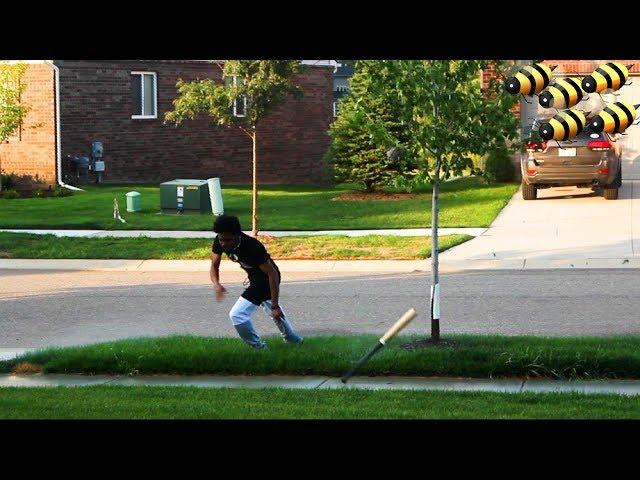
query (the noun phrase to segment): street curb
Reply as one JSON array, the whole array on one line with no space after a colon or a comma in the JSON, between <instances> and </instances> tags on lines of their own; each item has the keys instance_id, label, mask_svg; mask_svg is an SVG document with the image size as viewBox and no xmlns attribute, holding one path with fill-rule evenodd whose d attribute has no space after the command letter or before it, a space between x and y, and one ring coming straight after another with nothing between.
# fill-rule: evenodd
<instances>
[{"instance_id":1,"label":"street curb","mask_svg":"<svg viewBox=\"0 0 640 480\"><path fill-rule=\"evenodd\" d=\"M93 260L71 259L52 260L36 259L0 259L0 270L34 270L64 270L132 272L208 272L211 264L210 260ZM417 271L425 271L429 269L429 263L425 260L326 260L276 260L280 272L337 272L388 273L411 273ZM242 272L241 266L234 262L223 260L220 267L220 272Z\"/></svg>"},{"instance_id":2,"label":"street curb","mask_svg":"<svg viewBox=\"0 0 640 480\"><path fill-rule=\"evenodd\" d=\"M86 271L137 272L208 272L210 268L210 260L136 260L114 259L109 260L89 259L0 259L0 270L63 270ZM599 258L550 260L544 259L507 259L449 260L441 257L439 268L442 272L452 273L479 270L492 270L605 269L640 269L640 258ZM363 273L429 273L431 269L431 259L415 260L275 260L282 273L306 272ZM221 272L233 272L242 273L240 266L234 262L223 260L220 267Z\"/></svg>"}]
</instances>

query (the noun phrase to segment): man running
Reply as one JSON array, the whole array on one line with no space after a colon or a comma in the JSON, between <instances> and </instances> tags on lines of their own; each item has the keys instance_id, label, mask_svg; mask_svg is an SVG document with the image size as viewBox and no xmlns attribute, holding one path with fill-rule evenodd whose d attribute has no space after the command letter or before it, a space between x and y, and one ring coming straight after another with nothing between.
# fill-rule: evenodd
<instances>
[{"instance_id":1,"label":"man running","mask_svg":"<svg viewBox=\"0 0 640 480\"><path fill-rule=\"evenodd\" d=\"M258 349L264 349L268 347L252 326L251 315L261 305L264 310L275 322L284 340L290 343L301 344L304 340L293 329L278 301L279 297L280 271L262 243L256 239L243 233L238 218L234 216L222 215L215 220L213 231L217 234L213 242L212 249L210 275L216 294L216 300L221 302L227 290L219 283L219 266L224 252L230 260L238 263L247 273L249 280L249 286L238 299L229 314L231 320L240 337L249 345Z\"/></svg>"}]
</instances>

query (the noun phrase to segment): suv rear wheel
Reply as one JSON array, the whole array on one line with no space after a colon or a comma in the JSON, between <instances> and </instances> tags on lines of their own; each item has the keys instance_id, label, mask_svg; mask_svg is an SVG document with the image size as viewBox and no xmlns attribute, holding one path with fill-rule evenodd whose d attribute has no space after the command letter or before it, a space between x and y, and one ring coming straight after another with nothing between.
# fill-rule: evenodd
<instances>
[{"instance_id":1,"label":"suv rear wheel","mask_svg":"<svg viewBox=\"0 0 640 480\"><path fill-rule=\"evenodd\" d=\"M608 200L613 200L618 199L618 191L621 184L621 168L617 172L616 178L613 184L608 186L603 189L604 193L604 198Z\"/></svg>"},{"instance_id":2,"label":"suv rear wheel","mask_svg":"<svg viewBox=\"0 0 640 480\"><path fill-rule=\"evenodd\" d=\"M618 198L618 190L620 190L616 187L612 187L614 188L604 188L604 198L608 200L614 200Z\"/></svg>"},{"instance_id":3,"label":"suv rear wheel","mask_svg":"<svg viewBox=\"0 0 640 480\"><path fill-rule=\"evenodd\" d=\"M529 184L523 181L522 184L522 196L524 200L535 200L537 197L537 189L535 185Z\"/></svg>"}]
</instances>

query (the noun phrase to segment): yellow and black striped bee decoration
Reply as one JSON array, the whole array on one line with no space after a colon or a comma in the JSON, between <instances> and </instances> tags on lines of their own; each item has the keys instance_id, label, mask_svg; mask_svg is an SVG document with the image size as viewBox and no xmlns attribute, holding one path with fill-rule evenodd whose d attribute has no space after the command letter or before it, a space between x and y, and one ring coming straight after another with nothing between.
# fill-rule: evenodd
<instances>
[{"instance_id":1,"label":"yellow and black striped bee decoration","mask_svg":"<svg viewBox=\"0 0 640 480\"><path fill-rule=\"evenodd\" d=\"M622 87L626 82L629 75L629 71L634 65L624 65L619 63L609 62L598 67L593 73L582 80L582 87L585 92L590 93L599 93L605 90L610 89L614 91Z\"/></svg>"},{"instance_id":2,"label":"yellow and black striped bee decoration","mask_svg":"<svg viewBox=\"0 0 640 480\"><path fill-rule=\"evenodd\" d=\"M504 86L507 92L515 95L520 94L530 96L539 93L550 84L552 73L556 66L550 67L542 63L538 63L532 65L526 66L518 71L515 75L506 79Z\"/></svg>"},{"instance_id":3,"label":"yellow and black striped bee decoration","mask_svg":"<svg viewBox=\"0 0 640 480\"><path fill-rule=\"evenodd\" d=\"M540 105L546 108L553 108L560 109L569 108L580 102L584 96L584 93L579 83L574 78L565 78L555 82L555 84L548 87L539 97L539 101Z\"/></svg>"},{"instance_id":4,"label":"yellow and black striped bee decoration","mask_svg":"<svg viewBox=\"0 0 640 480\"><path fill-rule=\"evenodd\" d=\"M634 105L622 101L613 103L606 103L606 107L596 116L589 121L588 128L597 133L604 131L609 134L622 133L627 127L631 125L636 117L638 109L640 105Z\"/></svg>"},{"instance_id":5,"label":"yellow and black striped bee decoration","mask_svg":"<svg viewBox=\"0 0 640 480\"><path fill-rule=\"evenodd\" d=\"M577 110L565 110L557 114L547 122L541 124L539 128L539 133L541 138L546 141L550 140L565 141L575 137L587 126L587 119L589 112L584 112Z\"/></svg>"}]
</instances>

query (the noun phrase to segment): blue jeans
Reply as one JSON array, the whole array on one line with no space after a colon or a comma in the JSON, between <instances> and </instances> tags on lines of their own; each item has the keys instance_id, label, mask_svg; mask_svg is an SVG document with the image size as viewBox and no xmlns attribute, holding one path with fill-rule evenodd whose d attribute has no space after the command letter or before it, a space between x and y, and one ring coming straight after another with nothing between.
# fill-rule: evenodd
<instances>
[{"instance_id":1,"label":"blue jeans","mask_svg":"<svg viewBox=\"0 0 640 480\"><path fill-rule=\"evenodd\" d=\"M251 316L259 306L240 296L232 308L229 314L231 320L239 335L246 343L255 348L261 349L266 348L266 344L261 338L254 328L251 320ZM303 339L294 330L292 326L286 318L285 310L282 310L282 316L280 320L276 320L271 314L271 309L272 303L270 299L262 303L263 309L269 318L272 319L278 328L285 342L292 343L302 343Z\"/></svg>"}]
</instances>

